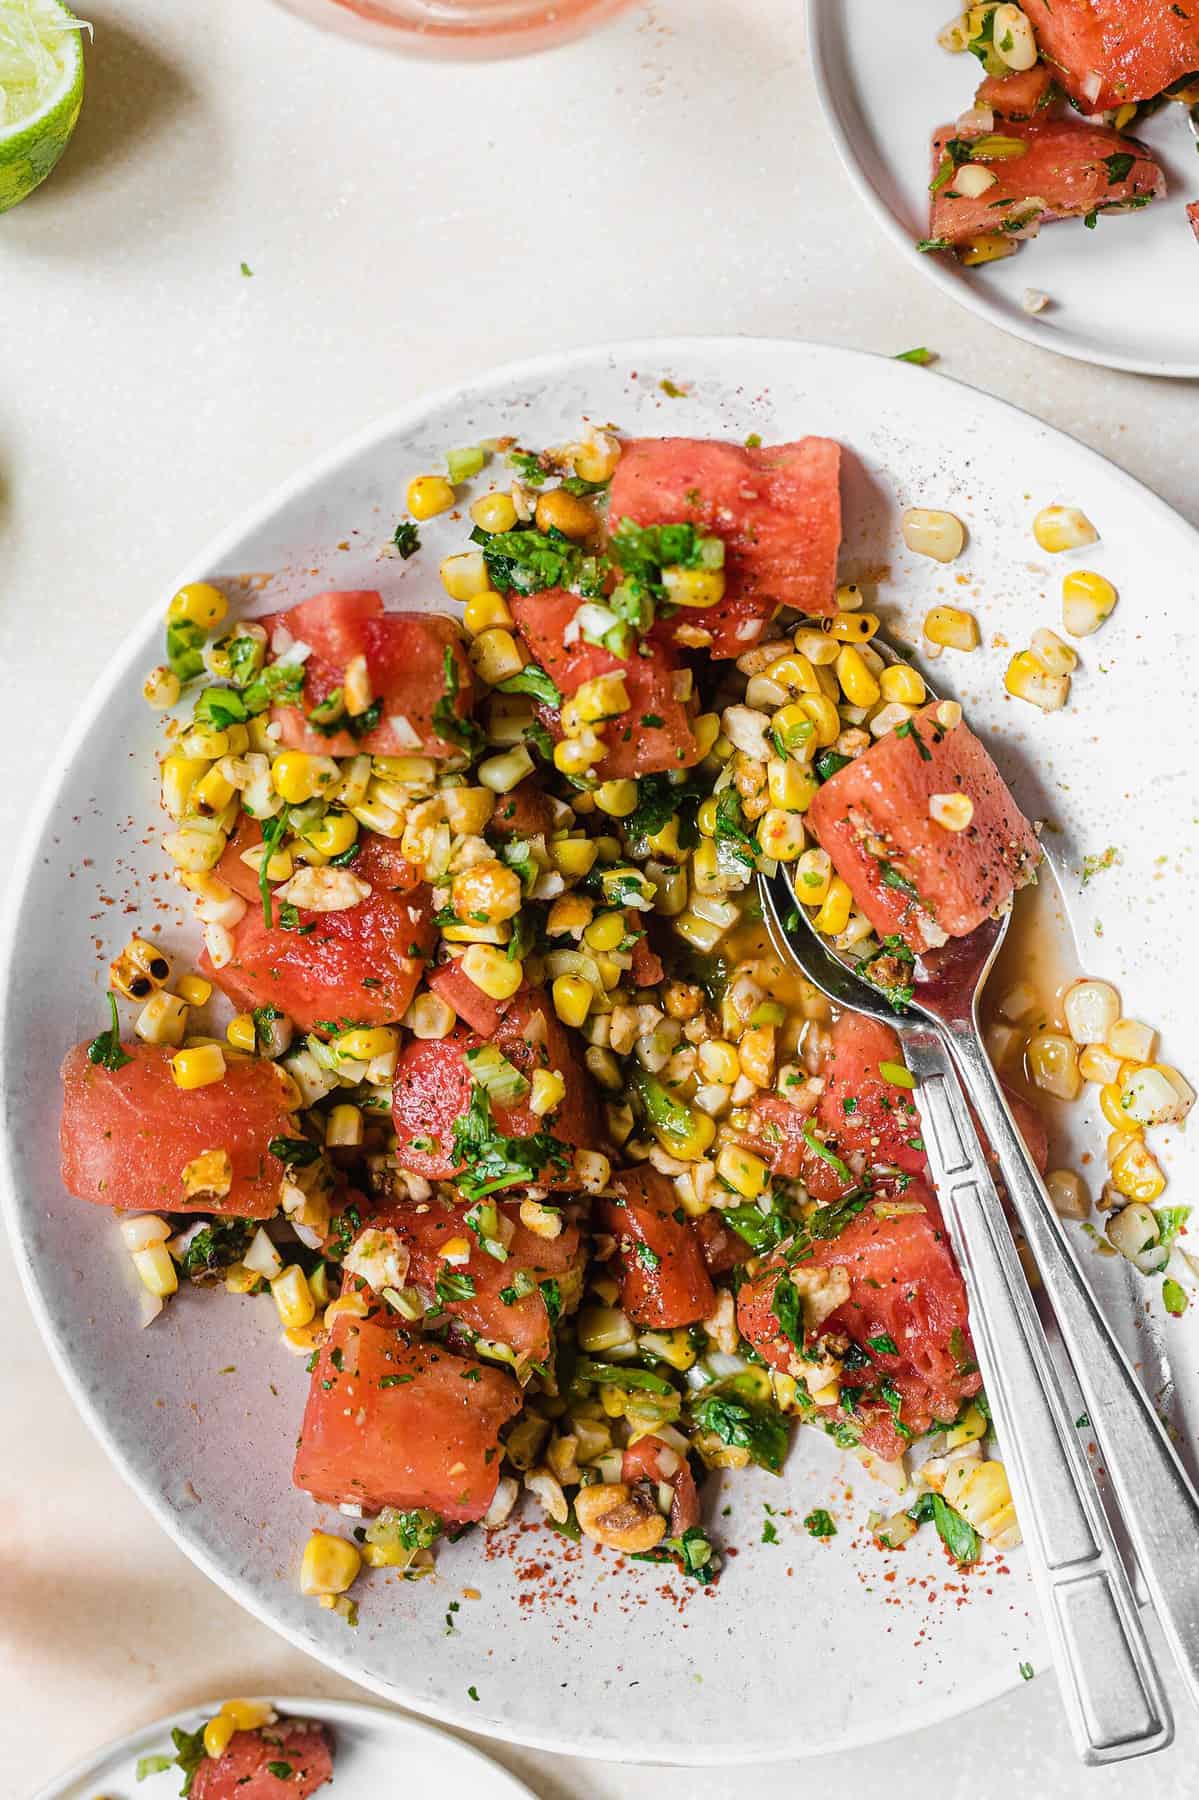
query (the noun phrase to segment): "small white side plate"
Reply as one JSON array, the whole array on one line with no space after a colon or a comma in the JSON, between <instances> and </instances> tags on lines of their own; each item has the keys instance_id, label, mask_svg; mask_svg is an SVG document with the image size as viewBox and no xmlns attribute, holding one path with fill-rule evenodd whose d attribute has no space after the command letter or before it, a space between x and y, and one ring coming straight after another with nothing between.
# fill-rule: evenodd
<instances>
[{"instance_id":1,"label":"small white side plate","mask_svg":"<svg viewBox=\"0 0 1199 1800\"><path fill-rule=\"evenodd\" d=\"M358 1701L273 1699L277 1712L328 1724L335 1736L334 1784L328 1790L342 1800L381 1800L392 1793L420 1796L449 1792L469 1792L472 1800L533 1800L529 1788L473 1748L439 1731L377 1706ZM179 1769L175 1766L137 1782L137 1764L142 1757L171 1751L171 1727L194 1731L219 1709L219 1699L159 1720L102 1749L40 1790L32 1800L136 1800L164 1800L179 1793Z\"/></svg>"},{"instance_id":2,"label":"small white side plate","mask_svg":"<svg viewBox=\"0 0 1199 1800\"><path fill-rule=\"evenodd\" d=\"M928 235L929 146L933 129L966 111L983 72L973 56L943 53L935 37L954 9L943 0L905 0L899 5L880 5L877 0L806 0L807 28L812 66L822 108L847 171L870 210L888 234L942 291L1003 330L1074 359L1158 376L1199 378L1199 246L1186 218L1185 206L1199 197L1199 158L1181 106L1169 105L1133 130L1150 146L1167 172L1168 198L1135 216L1101 218L1094 231L1073 220L1048 226L1010 259L968 270L947 256L919 253L914 242ZM1050 305L1037 316L1024 311L1021 299L1028 288L1050 295Z\"/></svg>"}]
</instances>

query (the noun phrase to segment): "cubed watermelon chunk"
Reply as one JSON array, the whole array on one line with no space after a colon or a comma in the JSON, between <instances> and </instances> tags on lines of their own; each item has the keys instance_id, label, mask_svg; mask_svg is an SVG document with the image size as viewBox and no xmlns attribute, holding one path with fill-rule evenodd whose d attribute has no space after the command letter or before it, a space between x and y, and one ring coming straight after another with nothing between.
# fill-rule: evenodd
<instances>
[{"instance_id":1,"label":"cubed watermelon chunk","mask_svg":"<svg viewBox=\"0 0 1199 1800\"><path fill-rule=\"evenodd\" d=\"M269 1061L230 1058L223 1080L185 1091L173 1079L170 1048L136 1043L123 1046L129 1061L115 1071L90 1062L86 1043L71 1049L62 1065L63 1105L60 1132L62 1185L74 1196L119 1210L215 1213L261 1219L277 1211L284 1168L267 1149L273 1138L295 1135L295 1121L287 1105L277 1070ZM226 1149L232 1165L232 1184L226 1196L184 1195L183 1168L208 1150Z\"/></svg>"},{"instance_id":2,"label":"cubed watermelon chunk","mask_svg":"<svg viewBox=\"0 0 1199 1800\"><path fill-rule=\"evenodd\" d=\"M1187 216L1193 231L1197 239L1199 239L1199 201L1187 205Z\"/></svg>"},{"instance_id":3,"label":"cubed watermelon chunk","mask_svg":"<svg viewBox=\"0 0 1199 1800\"><path fill-rule=\"evenodd\" d=\"M1147 149L1134 139L1105 127L1074 119L1025 121L1005 120L1000 135L1025 142L1028 150L1021 156L984 164L996 177L996 182L977 198L957 194L952 177L931 197L930 238L954 244L1019 223L1019 235L1034 235L1039 223L1106 211L1136 209L1165 194L1165 176ZM959 138L957 125L944 125L934 133L932 144L932 175L937 179L947 144Z\"/></svg>"},{"instance_id":4,"label":"cubed watermelon chunk","mask_svg":"<svg viewBox=\"0 0 1199 1800\"><path fill-rule=\"evenodd\" d=\"M1007 120L1028 120L1049 104L1053 82L1053 70L1043 62L1038 62L1029 70L1011 72L1004 76L987 76L976 90L975 102L978 107L989 107L997 117Z\"/></svg>"},{"instance_id":5,"label":"cubed watermelon chunk","mask_svg":"<svg viewBox=\"0 0 1199 1800\"><path fill-rule=\"evenodd\" d=\"M608 526L614 530L626 516L641 526L688 522L725 540L726 595L718 605L703 609L683 609L656 627L654 636L670 640L682 625L711 632L711 656L735 657L760 640L766 621L784 604L811 616L835 613L836 570L841 531L839 479L840 445L825 438L810 437L782 445L751 447L718 440L683 438L635 439L626 442L611 485Z\"/></svg>"},{"instance_id":6,"label":"cubed watermelon chunk","mask_svg":"<svg viewBox=\"0 0 1199 1800\"><path fill-rule=\"evenodd\" d=\"M312 650L304 664L305 682L301 707L277 706L271 711L285 747L344 758L360 751L388 755L419 754L442 759L459 753L461 744L442 737L434 723L434 710L443 699L456 719L470 716L474 678L455 620L433 613L386 613L378 591L356 590L324 593L262 620L276 647L284 639L306 643ZM365 657L371 692L382 711L377 725L357 737L346 729L322 734L308 723L307 715L344 684L347 663L359 656ZM456 695L448 699L445 663L448 652L456 675Z\"/></svg>"},{"instance_id":7,"label":"cubed watermelon chunk","mask_svg":"<svg viewBox=\"0 0 1199 1800\"><path fill-rule=\"evenodd\" d=\"M678 1197L670 1180L647 1163L612 1175L611 1184L616 1196L599 1201L597 1216L602 1228L616 1237L623 1309L636 1324L657 1328L677 1328L709 1317L717 1303L698 1237L686 1215L679 1217Z\"/></svg>"},{"instance_id":8,"label":"cubed watermelon chunk","mask_svg":"<svg viewBox=\"0 0 1199 1800\"><path fill-rule=\"evenodd\" d=\"M357 839L358 851L352 862L353 873L377 891L402 894L413 891L421 882L421 871L401 854L398 842L364 830ZM262 831L258 821L242 813L213 873L251 904L261 907L262 901L258 872L243 860L244 853L262 845Z\"/></svg>"},{"instance_id":9,"label":"cubed watermelon chunk","mask_svg":"<svg viewBox=\"0 0 1199 1800\"><path fill-rule=\"evenodd\" d=\"M1024 10L1032 23L1043 57L1052 64L1055 78L1086 113L1096 114L1154 96L1199 68L1199 8L1169 0L1026 0Z\"/></svg>"},{"instance_id":10,"label":"cubed watermelon chunk","mask_svg":"<svg viewBox=\"0 0 1199 1800\"><path fill-rule=\"evenodd\" d=\"M948 729L937 721L938 703L933 702L824 782L805 816L811 830L879 935L898 935L916 953L970 932L1033 878L1041 855L1035 831L1020 811L989 754L963 720ZM973 802L973 816L965 830L952 832L929 815L932 796L965 795Z\"/></svg>"},{"instance_id":11,"label":"cubed watermelon chunk","mask_svg":"<svg viewBox=\"0 0 1199 1800\"><path fill-rule=\"evenodd\" d=\"M277 1720L273 1725L253 1730L237 1730L218 1757L204 1756L191 1779L188 1800L306 1800L333 1779L332 1735L326 1725L292 1718Z\"/></svg>"}]
</instances>

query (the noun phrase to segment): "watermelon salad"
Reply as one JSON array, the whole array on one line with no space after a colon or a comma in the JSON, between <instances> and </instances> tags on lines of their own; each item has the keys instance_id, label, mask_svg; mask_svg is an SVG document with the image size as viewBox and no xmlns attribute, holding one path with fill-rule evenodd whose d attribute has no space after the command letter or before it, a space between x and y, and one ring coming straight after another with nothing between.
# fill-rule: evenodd
<instances>
[{"instance_id":1,"label":"watermelon salad","mask_svg":"<svg viewBox=\"0 0 1199 1800\"><path fill-rule=\"evenodd\" d=\"M1103 214L1139 211L1166 195L1165 172L1134 134L1136 124L1167 102L1199 107L1199 13L1164 0L1024 0L1024 4L971 5L942 31L938 42L951 53L972 53L985 71L971 106L956 120L933 131L929 236L917 245L921 250L951 252L968 267L1005 258L1049 221L1080 217L1092 229ZM1030 291L1025 304L1038 311L1046 297Z\"/></svg>"},{"instance_id":2,"label":"watermelon salad","mask_svg":"<svg viewBox=\"0 0 1199 1800\"><path fill-rule=\"evenodd\" d=\"M915 667L881 659L864 591L838 580L840 448L824 438L771 446L590 431L575 444L533 451L505 438L449 455L446 474L414 478L394 541L406 593L437 583L434 608L402 611L376 591L325 592L259 618L234 618L220 589L196 582L175 595L146 699L168 717L160 770L166 853L202 927L203 949L185 959L139 930L110 965L110 1023L63 1061L62 1179L71 1195L114 1210L143 1287L146 1323L187 1292L257 1297L311 1377L293 1480L342 1523L313 1530L300 1562L302 1591L353 1620L352 1586L365 1567L429 1574L440 1539L501 1527L526 1503L564 1532L709 1582L721 1563L704 1478L752 1466L779 1475L795 1425L826 1432L904 1498L875 1534L893 1548L930 1518L961 1562L1019 1540L1004 1469L994 1458L963 1288L928 1174L916 1087L891 1028L832 1008L768 946L755 877L785 864L815 926L902 1010L917 956L1007 907L1038 872L1039 840L956 701L932 699ZM1020 984L1002 996L991 1039L1020 1125L1062 1211L1084 1217L1091 1203L1078 1173L1052 1168L1037 1100L1099 1081L1113 1122L1106 1245L1163 1274L1186 1209L1153 1209L1165 1185L1144 1127L1182 1118L1195 1096L1106 982L1078 980L1061 1001ZM1049 712L1064 703L1076 652L1047 628L1011 659L1008 692ZM1070 569L1062 596L1067 638L1099 630L1117 597L1100 572ZM953 514L912 508L902 522L909 547L950 562L965 540ZM1084 514L1054 502L1032 524L1049 551L1098 539ZM941 604L925 620L927 655L978 644L977 621ZM443 513L461 528L459 548L425 572L421 523Z\"/></svg>"},{"instance_id":3,"label":"watermelon salad","mask_svg":"<svg viewBox=\"0 0 1199 1800\"><path fill-rule=\"evenodd\" d=\"M183 1786L176 1791L189 1800L306 1800L333 1781L334 1738L327 1725L278 1713L268 1701L238 1698L224 1702L213 1716L192 1731L180 1725L171 1729L172 1750L140 1757L135 1773L139 1782L167 1770L183 1774Z\"/></svg>"}]
</instances>

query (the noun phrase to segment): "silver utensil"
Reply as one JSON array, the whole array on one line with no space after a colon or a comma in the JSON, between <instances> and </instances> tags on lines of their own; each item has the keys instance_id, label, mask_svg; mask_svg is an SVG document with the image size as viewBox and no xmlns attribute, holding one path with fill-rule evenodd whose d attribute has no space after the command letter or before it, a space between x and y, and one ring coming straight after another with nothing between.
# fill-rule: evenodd
<instances>
[{"instance_id":1,"label":"silver utensil","mask_svg":"<svg viewBox=\"0 0 1199 1800\"><path fill-rule=\"evenodd\" d=\"M921 1129L931 1173L969 1293L972 1332L1056 1662L1069 1726L1081 1759L1092 1764L1118 1761L1165 1747L1174 1735L1170 1711L1141 1626L1138 1610L1013 1243L990 1167L937 1022L912 1011L898 1017L879 994L830 952L809 926L790 923L796 904L791 883L782 874L759 878L765 920L777 952L793 963L838 1007L865 1013L894 1027L902 1040L906 1062L917 1080Z\"/></svg>"}]
</instances>

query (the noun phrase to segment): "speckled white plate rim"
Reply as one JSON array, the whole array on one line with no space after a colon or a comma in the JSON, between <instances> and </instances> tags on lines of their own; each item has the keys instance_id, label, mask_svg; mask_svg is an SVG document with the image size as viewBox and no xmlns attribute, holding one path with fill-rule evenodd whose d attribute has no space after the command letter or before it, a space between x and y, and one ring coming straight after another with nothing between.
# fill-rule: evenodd
<instances>
[{"instance_id":1,"label":"speckled white plate rim","mask_svg":"<svg viewBox=\"0 0 1199 1800\"><path fill-rule=\"evenodd\" d=\"M56 1331L20 1226L8 1118L10 1088L6 1078L8 1042L17 1022L10 1018L11 973L20 903L58 790L108 697L144 660L144 639L163 617L164 601L157 599L127 633L101 672L46 771L14 866L0 942L0 1086L5 1128L0 1135L0 1199L22 1284L56 1367L89 1428L166 1533L201 1571L249 1612L308 1655L391 1701L450 1725L552 1752L652 1764L708 1765L781 1762L879 1743L959 1716L1020 1686L1019 1671L962 1682L948 1705L944 1697L908 1702L900 1714L853 1719L852 1726L836 1743L757 1746L735 1736L720 1745L675 1746L669 1755L620 1741L599 1744L564 1733L472 1716L462 1703L441 1704L405 1693L364 1671L353 1657L319 1645L275 1616L247 1579L223 1567L190 1537L162 1493L130 1467L110 1437L105 1418ZM576 364L602 362L686 369L688 356L719 356L733 369L742 354L767 355L777 362L780 387L791 363L830 359L861 375L864 366L889 380L910 383L916 407L921 383L950 378L897 362L887 355L812 342L755 337L685 336L614 341L578 347L505 364L425 394L383 416L302 467L191 558L167 592L225 563L226 554L257 522L269 517L350 459L476 388L551 380ZM950 382L968 396L977 422L1001 417L1069 447L1070 454L1093 466L1190 538L1199 554L1199 530L1117 464L1019 407L965 384Z\"/></svg>"},{"instance_id":2,"label":"speckled white plate rim","mask_svg":"<svg viewBox=\"0 0 1199 1800\"><path fill-rule=\"evenodd\" d=\"M840 0L804 0L806 29L812 73L821 112L849 180L878 224L911 264L952 300L1007 334L1070 359L1122 371L1172 379L1199 379L1199 361L1169 362L1091 347L1060 326L1050 335L1029 316L1026 320L994 303L983 286L963 278L963 271L944 266L937 256L918 251L910 232L898 219L869 176L844 121L827 50L829 35L840 27L833 9Z\"/></svg>"}]
</instances>

